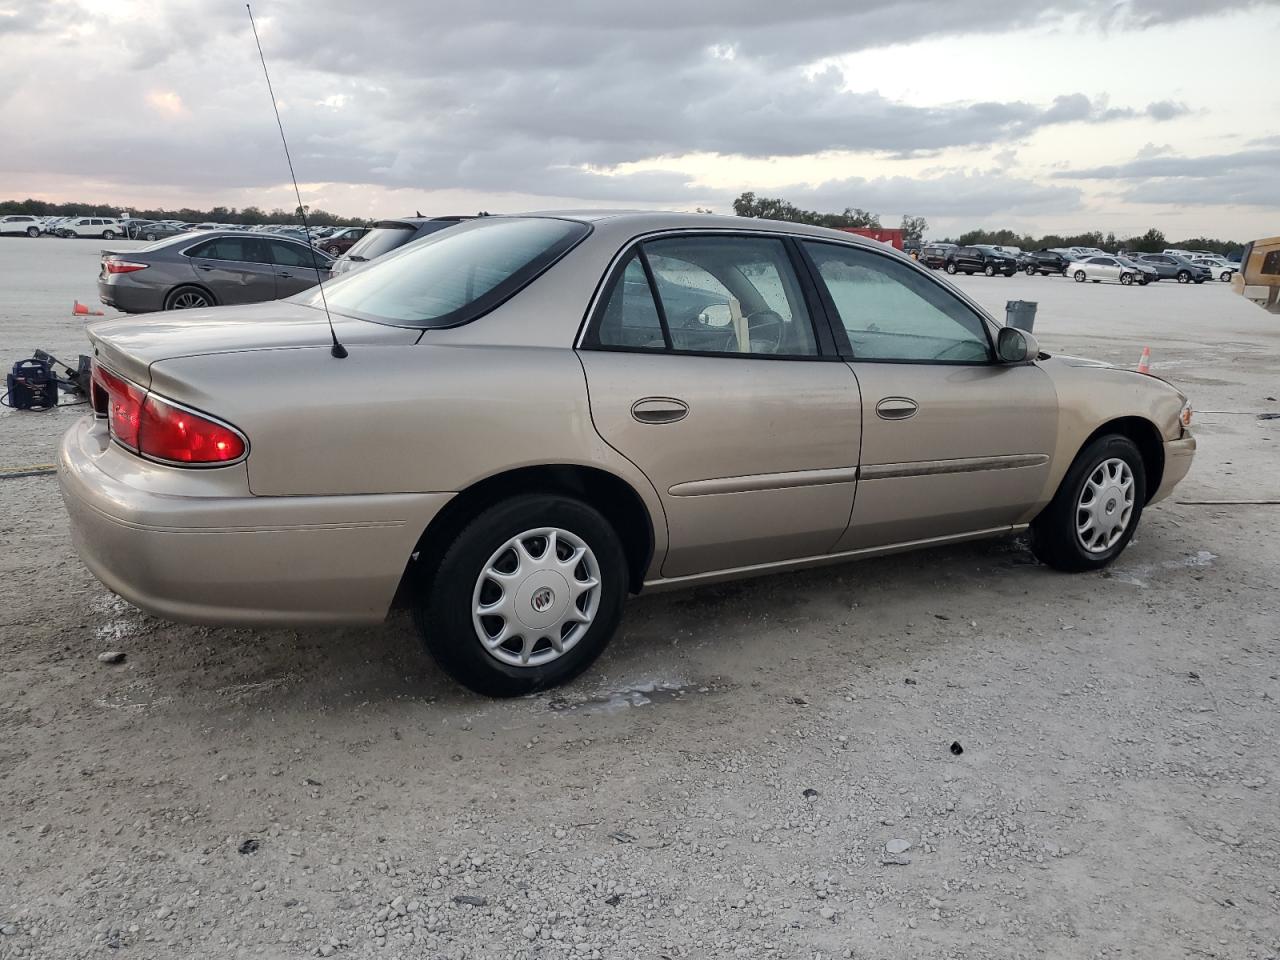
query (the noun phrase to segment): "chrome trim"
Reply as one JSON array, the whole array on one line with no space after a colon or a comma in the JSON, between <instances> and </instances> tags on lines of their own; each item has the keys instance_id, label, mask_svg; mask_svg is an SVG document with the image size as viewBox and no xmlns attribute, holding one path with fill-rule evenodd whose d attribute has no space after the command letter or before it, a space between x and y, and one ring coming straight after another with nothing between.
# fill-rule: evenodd
<instances>
[{"instance_id":1,"label":"chrome trim","mask_svg":"<svg viewBox=\"0 0 1280 960\"><path fill-rule=\"evenodd\" d=\"M668 491L671 496L682 497L714 495L824 485L847 482L855 482L858 478L858 467L847 467L752 475L684 482L673 485Z\"/></svg>"},{"instance_id":2,"label":"chrome trim","mask_svg":"<svg viewBox=\"0 0 1280 960\"><path fill-rule=\"evenodd\" d=\"M966 473L1040 466L1049 462L1049 456L1044 454L1024 454L1018 455L997 456L868 465L860 467L859 479L874 480L936 475L954 473Z\"/></svg>"},{"instance_id":3,"label":"chrome trim","mask_svg":"<svg viewBox=\"0 0 1280 960\"><path fill-rule=\"evenodd\" d=\"M644 589L656 592L678 589L729 580L787 572L835 564L868 557L904 552L923 547L941 545L1000 536L1025 530L1029 525L1024 523L984 529L961 534L930 538L782 561L758 564L671 578L658 578L643 582Z\"/></svg>"}]
</instances>

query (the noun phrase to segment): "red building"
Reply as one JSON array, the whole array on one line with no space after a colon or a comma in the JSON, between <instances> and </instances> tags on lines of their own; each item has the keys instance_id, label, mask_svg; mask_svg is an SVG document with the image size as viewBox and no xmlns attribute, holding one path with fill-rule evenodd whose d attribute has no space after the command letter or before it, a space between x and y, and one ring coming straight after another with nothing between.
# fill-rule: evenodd
<instances>
[{"instance_id":1,"label":"red building","mask_svg":"<svg viewBox=\"0 0 1280 960\"><path fill-rule=\"evenodd\" d=\"M840 228L843 232L847 232L872 239L892 246L899 251L904 250L903 234L902 230L890 228L859 228L847 227Z\"/></svg>"}]
</instances>

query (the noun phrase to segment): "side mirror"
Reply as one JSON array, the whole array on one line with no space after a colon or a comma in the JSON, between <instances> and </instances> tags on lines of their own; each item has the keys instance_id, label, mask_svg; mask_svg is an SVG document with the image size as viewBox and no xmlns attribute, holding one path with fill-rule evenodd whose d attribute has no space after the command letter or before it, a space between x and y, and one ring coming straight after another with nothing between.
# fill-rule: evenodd
<instances>
[{"instance_id":1,"label":"side mirror","mask_svg":"<svg viewBox=\"0 0 1280 960\"><path fill-rule=\"evenodd\" d=\"M1040 352L1037 339L1031 334L1016 328L1007 326L1000 328L997 339L997 353L1001 362L1010 364L1031 362L1037 358Z\"/></svg>"},{"instance_id":2,"label":"side mirror","mask_svg":"<svg viewBox=\"0 0 1280 960\"><path fill-rule=\"evenodd\" d=\"M698 315L698 319L702 324L713 327L724 327L729 325L733 318L731 306L727 303L713 303L706 306Z\"/></svg>"}]
</instances>

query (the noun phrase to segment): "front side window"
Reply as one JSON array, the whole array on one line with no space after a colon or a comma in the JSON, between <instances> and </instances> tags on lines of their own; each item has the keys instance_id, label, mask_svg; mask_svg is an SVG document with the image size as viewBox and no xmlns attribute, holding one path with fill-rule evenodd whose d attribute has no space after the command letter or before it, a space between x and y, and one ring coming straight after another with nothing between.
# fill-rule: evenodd
<instances>
[{"instance_id":1,"label":"front side window","mask_svg":"<svg viewBox=\"0 0 1280 960\"><path fill-rule=\"evenodd\" d=\"M835 306L855 358L878 361L983 363L991 361L991 350L985 320L955 295L915 268L870 251L805 240L804 246L813 260Z\"/></svg>"},{"instance_id":2,"label":"front side window","mask_svg":"<svg viewBox=\"0 0 1280 960\"><path fill-rule=\"evenodd\" d=\"M545 217L486 217L467 222L406 245L358 271L346 274L325 289L330 310L357 318L414 328L435 328L457 325L487 312L524 287L590 233L590 226L579 221ZM320 309L322 304L319 292L299 294L300 301Z\"/></svg>"}]
</instances>

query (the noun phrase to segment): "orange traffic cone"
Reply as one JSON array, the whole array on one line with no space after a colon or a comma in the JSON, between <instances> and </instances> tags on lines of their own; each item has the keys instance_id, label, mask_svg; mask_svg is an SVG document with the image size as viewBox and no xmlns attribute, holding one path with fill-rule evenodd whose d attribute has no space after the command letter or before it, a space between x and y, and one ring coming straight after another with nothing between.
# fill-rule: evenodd
<instances>
[{"instance_id":1,"label":"orange traffic cone","mask_svg":"<svg viewBox=\"0 0 1280 960\"><path fill-rule=\"evenodd\" d=\"M1150 351L1149 346L1144 346L1140 359L1136 368L1136 372L1147 375L1150 371Z\"/></svg>"},{"instance_id":2,"label":"orange traffic cone","mask_svg":"<svg viewBox=\"0 0 1280 960\"><path fill-rule=\"evenodd\" d=\"M105 312L98 310L91 310L77 300L73 304L73 315L80 316L105 316Z\"/></svg>"}]
</instances>

